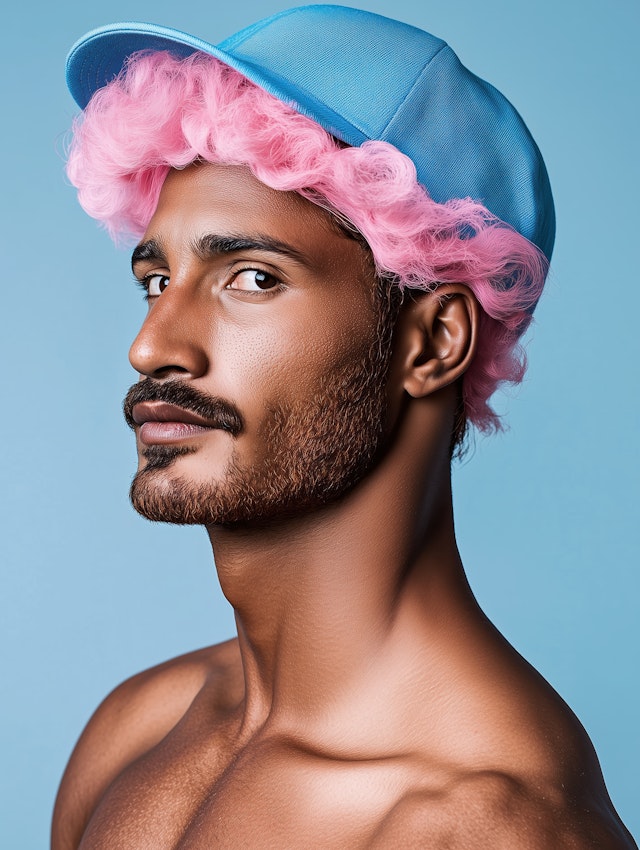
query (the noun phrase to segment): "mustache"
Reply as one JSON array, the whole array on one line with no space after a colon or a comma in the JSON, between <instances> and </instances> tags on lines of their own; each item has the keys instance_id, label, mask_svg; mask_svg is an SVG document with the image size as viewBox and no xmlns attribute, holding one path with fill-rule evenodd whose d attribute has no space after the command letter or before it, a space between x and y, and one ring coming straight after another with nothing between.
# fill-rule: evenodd
<instances>
[{"instance_id":1,"label":"mustache","mask_svg":"<svg viewBox=\"0 0 640 850\"><path fill-rule=\"evenodd\" d=\"M244 427L243 419L239 411L230 403L218 397L209 396L180 380L172 380L160 382L147 378L131 386L123 402L123 411L125 419L130 428L135 429L136 425L133 419L133 407L140 402L155 401L170 403L203 417L210 422L212 426L229 432L234 436L240 434Z\"/></svg>"}]
</instances>

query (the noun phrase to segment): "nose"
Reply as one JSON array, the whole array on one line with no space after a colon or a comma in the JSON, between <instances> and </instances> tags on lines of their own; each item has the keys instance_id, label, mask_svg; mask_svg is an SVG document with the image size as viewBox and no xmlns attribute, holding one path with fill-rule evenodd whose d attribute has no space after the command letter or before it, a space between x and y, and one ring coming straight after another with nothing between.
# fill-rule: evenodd
<instances>
[{"instance_id":1,"label":"nose","mask_svg":"<svg viewBox=\"0 0 640 850\"><path fill-rule=\"evenodd\" d=\"M189 292L188 288L172 284L156 299L130 349L129 358L132 366L139 374L157 379L172 377L195 378L205 375L209 368L209 359L207 347L211 331L210 317L195 293Z\"/></svg>"}]
</instances>

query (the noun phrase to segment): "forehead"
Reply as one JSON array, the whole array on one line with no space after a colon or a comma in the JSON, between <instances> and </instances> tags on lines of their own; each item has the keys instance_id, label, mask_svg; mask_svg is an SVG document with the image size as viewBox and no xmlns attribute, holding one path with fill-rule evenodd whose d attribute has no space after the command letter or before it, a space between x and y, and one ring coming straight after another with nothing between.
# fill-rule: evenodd
<instances>
[{"instance_id":1,"label":"forehead","mask_svg":"<svg viewBox=\"0 0 640 850\"><path fill-rule=\"evenodd\" d=\"M295 192L276 190L260 182L247 167L195 162L183 170L170 170L163 185L156 210L147 228L144 239L160 237L164 242L194 240L206 233L239 236L266 236L294 247L311 262L326 263L328 258L354 262L371 273L373 269L373 259L367 247L349 236L340 228L328 212Z\"/></svg>"}]
</instances>

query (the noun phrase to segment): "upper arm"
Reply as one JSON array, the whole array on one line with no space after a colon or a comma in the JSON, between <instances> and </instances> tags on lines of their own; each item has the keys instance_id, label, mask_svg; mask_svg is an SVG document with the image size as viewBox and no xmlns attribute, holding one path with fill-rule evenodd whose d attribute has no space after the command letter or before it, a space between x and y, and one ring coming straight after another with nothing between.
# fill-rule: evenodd
<instances>
[{"instance_id":1,"label":"upper arm","mask_svg":"<svg viewBox=\"0 0 640 850\"><path fill-rule=\"evenodd\" d=\"M633 850L635 844L611 808L603 800L591 805L587 802L568 799L563 791L533 788L504 773L488 771L473 774L436 793L414 793L403 798L389 813L380 826L371 845L372 850L413 849L428 847L434 850L477 850L482 847L496 850Z\"/></svg>"},{"instance_id":2,"label":"upper arm","mask_svg":"<svg viewBox=\"0 0 640 850\"><path fill-rule=\"evenodd\" d=\"M64 773L55 804L52 826L52 850L75 850L95 809L111 782L130 764L157 744L179 721L202 684L203 676L202 665L188 664L181 668L171 661L164 665L137 675L118 686L102 703L91 718L78 741Z\"/></svg>"}]
</instances>

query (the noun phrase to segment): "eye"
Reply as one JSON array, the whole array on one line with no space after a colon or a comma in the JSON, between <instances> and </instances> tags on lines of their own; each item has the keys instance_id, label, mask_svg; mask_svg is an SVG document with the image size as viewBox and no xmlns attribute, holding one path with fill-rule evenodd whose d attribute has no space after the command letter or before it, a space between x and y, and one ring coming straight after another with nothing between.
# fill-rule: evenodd
<instances>
[{"instance_id":1,"label":"eye","mask_svg":"<svg viewBox=\"0 0 640 850\"><path fill-rule=\"evenodd\" d=\"M260 269L242 269L236 273L232 280L225 288L250 292L257 292L271 290L281 285L280 281L273 275Z\"/></svg>"},{"instance_id":2,"label":"eye","mask_svg":"<svg viewBox=\"0 0 640 850\"><path fill-rule=\"evenodd\" d=\"M146 291L147 295L147 298L152 298L159 297L169 284L169 277L158 273L145 276L141 282L141 284Z\"/></svg>"}]
</instances>

